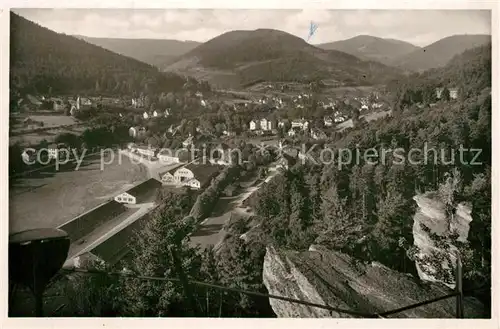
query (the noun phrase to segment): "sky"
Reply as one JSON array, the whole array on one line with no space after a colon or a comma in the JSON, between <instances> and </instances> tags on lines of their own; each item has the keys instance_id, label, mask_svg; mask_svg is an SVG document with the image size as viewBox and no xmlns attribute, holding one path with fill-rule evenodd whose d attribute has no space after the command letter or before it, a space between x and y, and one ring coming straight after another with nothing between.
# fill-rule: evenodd
<instances>
[{"instance_id":1,"label":"sky","mask_svg":"<svg viewBox=\"0 0 500 329\"><path fill-rule=\"evenodd\" d=\"M231 10L217 9L212 10L206 9L196 10L188 9L42 9L23 8L12 10L16 13L43 26L60 33L93 37L164 39L187 40L204 42L223 33L234 30L254 30L260 28L270 28L285 31L307 40L311 22L317 25L316 33L308 40L312 44L316 44L346 39L359 35L366 35L403 40L418 46L425 46L447 36L458 34L491 34L491 13L486 10L322 10L318 9L294 10L256 9L249 10L235 9Z\"/></svg>"}]
</instances>

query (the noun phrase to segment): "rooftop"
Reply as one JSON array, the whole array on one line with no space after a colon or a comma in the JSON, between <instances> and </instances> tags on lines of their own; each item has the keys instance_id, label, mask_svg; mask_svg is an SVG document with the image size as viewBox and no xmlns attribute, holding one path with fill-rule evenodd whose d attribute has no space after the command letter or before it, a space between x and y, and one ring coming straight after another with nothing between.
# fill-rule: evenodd
<instances>
[{"instance_id":1,"label":"rooftop","mask_svg":"<svg viewBox=\"0 0 500 329\"><path fill-rule=\"evenodd\" d=\"M158 188L162 186L161 182L153 178L151 178L137 185L126 191L129 194L136 197L142 196L153 190Z\"/></svg>"},{"instance_id":2,"label":"rooftop","mask_svg":"<svg viewBox=\"0 0 500 329\"><path fill-rule=\"evenodd\" d=\"M220 171L220 167L216 165L202 164L189 164L184 168L188 169L193 172L194 175L196 179L200 181L201 185L203 185L211 178Z\"/></svg>"}]
</instances>

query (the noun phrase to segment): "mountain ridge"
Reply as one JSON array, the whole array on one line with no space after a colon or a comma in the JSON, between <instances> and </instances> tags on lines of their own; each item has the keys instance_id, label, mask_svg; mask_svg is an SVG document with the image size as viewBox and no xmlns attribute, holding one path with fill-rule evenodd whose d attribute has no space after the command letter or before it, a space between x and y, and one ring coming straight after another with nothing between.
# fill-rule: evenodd
<instances>
[{"instance_id":1,"label":"mountain ridge","mask_svg":"<svg viewBox=\"0 0 500 329\"><path fill-rule=\"evenodd\" d=\"M345 52L365 60L373 60L378 61L386 65L391 65L394 59L402 55L410 53L420 48L408 42L400 40L384 38L367 35L359 35L352 38L316 45L320 48L328 50L336 50Z\"/></svg>"},{"instance_id":2,"label":"mountain ridge","mask_svg":"<svg viewBox=\"0 0 500 329\"><path fill-rule=\"evenodd\" d=\"M107 38L91 37L80 35L74 35L74 37L112 51L116 53L124 55L155 66L161 68L169 63L178 56L183 54L193 49L201 43L189 40L161 39L135 38Z\"/></svg>"},{"instance_id":3,"label":"mountain ridge","mask_svg":"<svg viewBox=\"0 0 500 329\"><path fill-rule=\"evenodd\" d=\"M191 74L207 73L207 75L222 75L231 76L242 83L260 79L272 81L301 81L308 82L319 79L332 79L341 84L372 84L382 82L386 76L394 76L401 73L398 69L388 67L380 63L364 61L350 54L334 50L325 50L309 44L301 38L279 30L267 29L237 30L224 33L200 45L189 52L178 57L166 70Z\"/></svg>"},{"instance_id":4,"label":"mountain ridge","mask_svg":"<svg viewBox=\"0 0 500 329\"><path fill-rule=\"evenodd\" d=\"M10 32L10 82L11 92L58 93L74 93L101 92L128 94L147 88L152 91L157 90L174 90L182 88L186 80L177 75L161 73L156 67L129 57L117 54L111 51L65 34L55 32L16 14L11 11Z\"/></svg>"},{"instance_id":5,"label":"mountain ridge","mask_svg":"<svg viewBox=\"0 0 500 329\"><path fill-rule=\"evenodd\" d=\"M394 65L398 67L421 72L426 70L445 66L453 57L462 53L467 50L481 46L491 42L491 35L485 34L458 34L443 38L427 46L408 54L401 56L395 60Z\"/></svg>"}]
</instances>

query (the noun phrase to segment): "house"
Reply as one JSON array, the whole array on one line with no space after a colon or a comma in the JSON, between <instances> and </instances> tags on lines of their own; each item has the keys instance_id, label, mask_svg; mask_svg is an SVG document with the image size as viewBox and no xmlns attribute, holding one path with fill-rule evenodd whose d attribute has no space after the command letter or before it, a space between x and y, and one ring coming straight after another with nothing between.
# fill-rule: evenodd
<instances>
[{"instance_id":1,"label":"house","mask_svg":"<svg viewBox=\"0 0 500 329\"><path fill-rule=\"evenodd\" d=\"M147 180L116 196L113 198L116 202L128 204L137 204L149 202L153 202L156 196L158 189L162 186L161 182L153 178Z\"/></svg>"},{"instance_id":2,"label":"house","mask_svg":"<svg viewBox=\"0 0 500 329\"><path fill-rule=\"evenodd\" d=\"M252 121L251 120L249 124L250 130L251 131L252 131L260 129L260 122L253 120Z\"/></svg>"},{"instance_id":3,"label":"house","mask_svg":"<svg viewBox=\"0 0 500 329\"><path fill-rule=\"evenodd\" d=\"M236 132L232 131L230 131L224 130L223 133L223 135L232 137L236 136Z\"/></svg>"},{"instance_id":4,"label":"house","mask_svg":"<svg viewBox=\"0 0 500 329\"><path fill-rule=\"evenodd\" d=\"M135 151L140 154L147 157L155 157L157 150L156 148L152 148L148 145L140 145L136 147Z\"/></svg>"},{"instance_id":5,"label":"house","mask_svg":"<svg viewBox=\"0 0 500 329\"><path fill-rule=\"evenodd\" d=\"M136 145L135 143L128 143L127 145L127 149L133 152L135 151L137 146Z\"/></svg>"},{"instance_id":6,"label":"house","mask_svg":"<svg viewBox=\"0 0 500 329\"><path fill-rule=\"evenodd\" d=\"M59 154L60 150L66 148L66 145L62 143L57 144L53 143L52 143L48 145L47 149L48 151L48 155L49 159L57 159Z\"/></svg>"},{"instance_id":7,"label":"house","mask_svg":"<svg viewBox=\"0 0 500 329\"><path fill-rule=\"evenodd\" d=\"M132 98L132 107L135 108L140 108L144 107L144 98L142 97L138 97L140 98Z\"/></svg>"},{"instance_id":8,"label":"house","mask_svg":"<svg viewBox=\"0 0 500 329\"><path fill-rule=\"evenodd\" d=\"M165 111L165 112L164 116L167 117L171 115L171 111L170 108L167 108Z\"/></svg>"},{"instance_id":9,"label":"house","mask_svg":"<svg viewBox=\"0 0 500 329\"><path fill-rule=\"evenodd\" d=\"M450 99L457 99L458 95L458 89L456 88L450 88L448 89L449 91ZM442 91L443 93L444 88L436 88L436 97L439 99L441 99Z\"/></svg>"},{"instance_id":10,"label":"house","mask_svg":"<svg viewBox=\"0 0 500 329\"><path fill-rule=\"evenodd\" d=\"M268 130L268 125L269 121L265 118L264 118L260 120L260 125L261 129L265 131Z\"/></svg>"},{"instance_id":11,"label":"house","mask_svg":"<svg viewBox=\"0 0 500 329\"><path fill-rule=\"evenodd\" d=\"M143 114L143 118L146 119L150 118L149 117L149 114L145 111Z\"/></svg>"},{"instance_id":12,"label":"house","mask_svg":"<svg viewBox=\"0 0 500 329\"><path fill-rule=\"evenodd\" d=\"M201 97L199 98L203 97L203 94L201 92L197 91L195 94L196 97Z\"/></svg>"},{"instance_id":13,"label":"house","mask_svg":"<svg viewBox=\"0 0 500 329\"><path fill-rule=\"evenodd\" d=\"M324 120L324 126L329 127L333 125L333 121L331 117L325 117Z\"/></svg>"},{"instance_id":14,"label":"house","mask_svg":"<svg viewBox=\"0 0 500 329\"><path fill-rule=\"evenodd\" d=\"M22 158L24 163L28 164L31 163L36 160L36 151L32 149L25 149L21 155Z\"/></svg>"},{"instance_id":15,"label":"house","mask_svg":"<svg viewBox=\"0 0 500 329\"><path fill-rule=\"evenodd\" d=\"M169 150L161 150L157 155L157 157L162 164L169 164L180 163L180 161L179 157L174 154Z\"/></svg>"},{"instance_id":16,"label":"house","mask_svg":"<svg viewBox=\"0 0 500 329\"><path fill-rule=\"evenodd\" d=\"M325 133L319 129L315 128L314 127L311 131L311 137L316 140L322 139L326 139L327 137Z\"/></svg>"},{"instance_id":17,"label":"house","mask_svg":"<svg viewBox=\"0 0 500 329\"><path fill-rule=\"evenodd\" d=\"M163 164L170 164L190 162L193 160L193 153L187 150L181 149L175 150L175 152L170 151L172 150L167 149L166 150L162 150L158 152L157 157L162 163Z\"/></svg>"},{"instance_id":18,"label":"house","mask_svg":"<svg viewBox=\"0 0 500 329\"><path fill-rule=\"evenodd\" d=\"M296 127L297 128L292 128L287 132L288 136L293 136L297 135L300 131L300 128Z\"/></svg>"},{"instance_id":19,"label":"house","mask_svg":"<svg viewBox=\"0 0 500 329\"><path fill-rule=\"evenodd\" d=\"M152 114L153 117L158 117L158 114L156 110L154 110Z\"/></svg>"},{"instance_id":20,"label":"house","mask_svg":"<svg viewBox=\"0 0 500 329\"><path fill-rule=\"evenodd\" d=\"M276 169L282 169L287 170L291 167L296 163L296 159L292 157L285 153L278 158L277 162Z\"/></svg>"},{"instance_id":21,"label":"house","mask_svg":"<svg viewBox=\"0 0 500 329\"><path fill-rule=\"evenodd\" d=\"M190 147L193 143L193 136L189 136L186 140L182 142L183 145L186 149L189 145Z\"/></svg>"},{"instance_id":22,"label":"house","mask_svg":"<svg viewBox=\"0 0 500 329\"><path fill-rule=\"evenodd\" d=\"M280 128L283 128L285 125L285 121L281 120L280 120L277 125L279 129Z\"/></svg>"},{"instance_id":23,"label":"house","mask_svg":"<svg viewBox=\"0 0 500 329\"><path fill-rule=\"evenodd\" d=\"M218 166L210 165L202 165L188 164L187 166L177 169L173 174L175 182L180 185L198 189L203 187L210 183L210 180L218 173L220 168Z\"/></svg>"},{"instance_id":24,"label":"house","mask_svg":"<svg viewBox=\"0 0 500 329\"><path fill-rule=\"evenodd\" d=\"M135 138L138 136L139 128L140 127L130 127L129 130L129 136Z\"/></svg>"},{"instance_id":25,"label":"house","mask_svg":"<svg viewBox=\"0 0 500 329\"><path fill-rule=\"evenodd\" d=\"M336 123L340 123L345 121L346 119L346 118L342 116L337 116L339 117L335 117L334 122Z\"/></svg>"},{"instance_id":26,"label":"house","mask_svg":"<svg viewBox=\"0 0 500 329\"><path fill-rule=\"evenodd\" d=\"M369 107L365 104L364 104L360 107L359 111L365 111L369 109Z\"/></svg>"},{"instance_id":27,"label":"house","mask_svg":"<svg viewBox=\"0 0 500 329\"><path fill-rule=\"evenodd\" d=\"M146 128L137 126L133 127L130 127L129 130L129 136L136 138L146 133Z\"/></svg>"},{"instance_id":28,"label":"house","mask_svg":"<svg viewBox=\"0 0 500 329\"><path fill-rule=\"evenodd\" d=\"M305 130L307 130L309 126L309 122L303 118L299 120L293 120L291 124L291 128L299 128Z\"/></svg>"},{"instance_id":29,"label":"house","mask_svg":"<svg viewBox=\"0 0 500 329\"><path fill-rule=\"evenodd\" d=\"M172 169L166 172L161 173L159 174L162 184L169 185L174 185L177 183L174 176L175 172L178 169L176 168L174 169Z\"/></svg>"},{"instance_id":30,"label":"house","mask_svg":"<svg viewBox=\"0 0 500 329\"><path fill-rule=\"evenodd\" d=\"M56 111L64 111L66 106L65 105L62 99L56 98L54 98L52 99L53 103L53 110Z\"/></svg>"},{"instance_id":31,"label":"house","mask_svg":"<svg viewBox=\"0 0 500 329\"><path fill-rule=\"evenodd\" d=\"M200 102L200 104L204 107L208 106L207 105L207 102L206 101L202 99Z\"/></svg>"},{"instance_id":32,"label":"house","mask_svg":"<svg viewBox=\"0 0 500 329\"><path fill-rule=\"evenodd\" d=\"M76 106L77 110L86 109L90 108L92 106L92 102L89 98L79 97L78 95L76 102Z\"/></svg>"}]
</instances>

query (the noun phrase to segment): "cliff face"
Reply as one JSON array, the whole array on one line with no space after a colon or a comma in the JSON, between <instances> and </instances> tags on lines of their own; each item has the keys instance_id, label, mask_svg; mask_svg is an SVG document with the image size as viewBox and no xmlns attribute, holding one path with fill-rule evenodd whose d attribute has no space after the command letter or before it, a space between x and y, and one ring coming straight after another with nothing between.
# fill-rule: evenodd
<instances>
[{"instance_id":1,"label":"cliff face","mask_svg":"<svg viewBox=\"0 0 500 329\"><path fill-rule=\"evenodd\" d=\"M310 251L303 252L283 251L268 247L265 255L263 273L263 281L270 294L284 296L314 303L323 304L359 312L372 313L387 311L444 295L450 293L449 289L442 284L430 283L422 285L417 283L411 276L397 272L377 263L365 265L360 263L353 258L345 254L327 249L321 246L311 246ZM279 300L271 299L270 304L278 317L352 317L346 314L340 314L326 310ZM410 310L391 316L392 317L442 318L451 318L455 316L455 299L452 298ZM483 307L477 300L465 299L465 317L479 317Z\"/></svg>"},{"instance_id":2,"label":"cliff face","mask_svg":"<svg viewBox=\"0 0 500 329\"><path fill-rule=\"evenodd\" d=\"M462 203L458 204L454 211L454 215L450 218L447 217L444 203L439 200L435 193L427 193L413 197L419 207L414 217L413 233L415 250L414 258L419 276L422 280L433 282L441 282L451 288L455 288L455 277L456 255L458 250L455 245L457 241L466 243L469 230L469 225L472 220L470 204ZM453 232L456 236L451 236Z\"/></svg>"}]
</instances>

